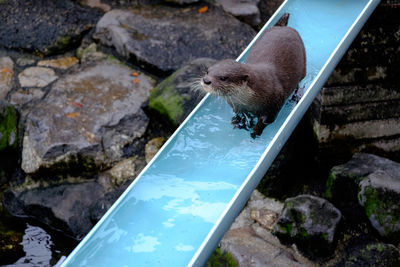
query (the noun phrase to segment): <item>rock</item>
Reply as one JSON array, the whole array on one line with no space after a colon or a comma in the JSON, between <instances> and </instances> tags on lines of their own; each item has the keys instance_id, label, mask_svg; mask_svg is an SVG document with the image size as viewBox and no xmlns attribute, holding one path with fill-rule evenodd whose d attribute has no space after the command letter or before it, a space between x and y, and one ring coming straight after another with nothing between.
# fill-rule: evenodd
<instances>
[{"instance_id":1,"label":"rock","mask_svg":"<svg viewBox=\"0 0 400 267\"><path fill-rule=\"evenodd\" d=\"M166 141L164 137L156 137L158 138L154 138L148 142L145 146L145 157L146 163L149 163L154 156L155 156L158 151Z\"/></svg>"},{"instance_id":2,"label":"rock","mask_svg":"<svg viewBox=\"0 0 400 267\"><path fill-rule=\"evenodd\" d=\"M0 151L7 150L7 153L11 152L6 149L16 150L18 144L18 132L17 134L18 117L17 112L13 106L1 100L0 103Z\"/></svg>"},{"instance_id":3,"label":"rock","mask_svg":"<svg viewBox=\"0 0 400 267\"><path fill-rule=\"evenodd\" d=\"M229 13L248 24L253 25L251 26L256 26L261 23L260 16L260 12L257 5L258 5L259 1L260 0L244 0L246 1L238 0L216 0L216 2L222 6L225 11Z\"/></svg>"},{"instance_id":4,"label":"rock","mask_svg":"<svg viewBox=\"0 0 400 267\"><path fill-rule=\"evenodd\" d=\"M300 248L311 256L322 255L332 251L336 232L339 223L341 219L341 212L326 200L321 198L309 195L300 195L296 197L286 199L284 208L274 228L274 233L282 240L289 242L295 242Z\"/></svg>"},{"instance_id":5,"label":"rock","mask_svg":"<svg viewBox=\"0 0 400 267\"><path fill-rule=\"evenodd\" d=\"M385 171L375 171L363 179L359 184L360 189L358 194L359 202L364 209L373 227L378 231L380 235L385 237L397 243L400 242L400 164L398 164L396 175L391 175Z\"/></svg>"},{"instance_id":6,"label":"rock","mask_svg":"<svg viewBox=\"0 0 400 267\"><path fill-rule=\"evenodd\" d=\"M278 239L267 230L271 228L273 222L271 221L264 225L259 225L258 220L254 221L251 215L258 211L268 211L269 214L277 214L281 211L283 204L274 200L265 197L255 190L252 195L246 206L235 220L230 229L224 236L220 243L222 252L228 252L235 260L239 266L311 266L307 259L303 257L293 249L281 245Z\"/></svg>"},{"instance_id":7,"label":"rock","mask_svg":"<svg viewBox=\"0 0 400 267\"><path fill-rule=\"evenodd\" d=\"M200 101L205 94L203 90L195 87L198 82L196 79L202 76L209 66L213 64L215 61L211 59L199 58L185 65L164 80L153 89L152 89L149 100L149 107L157 111L170 120L175 126L181 124L193 109ZM201 85L198 84L197 87Z\"/></svg>"},{"instance_id":8,"label":"rock","mask_svg":"<svg viewBox=\"0 0 400 267\"><path fill-rule=\"evenodd\" d=\"M0 16L0 45L8 49L21 49L47 55L61 52L79 44L83 34L87 33L95 24L102 12L82 7L73 1L47 1L43 0L37 1L13 0L8 0L1 3Z\"/></svg>"},{"instance_id":9,"label":"rock","mask_svg":"<svg viewBox=\"0 0 400 267\"><path fill-rule=\"evenodd\" d=\"M135 169L135 165L136 157L132 157L132 158L125 159L121 161L111 168L108 172L111 177L112 186L117 187L121 185L125 182L130 179L132 180L136 174Z\"/></svg>"},{"instance_id":10,"label":"rock","mask_svg":"<svg viewBox=\"0 0 400 267\"><path fill-rule=\"evenodd\" d=\"M263 26L275 12L284 1L285 0L260 0L258 6L258 7L260 11L260 17L262 22L260 26Z\"/></svg>"},{"instance_id":11,"label":"rock","mask_svg":"<svg viewBox=\"0 0 400 267\"><path fill-rule=\"evenodd\" d=\"M334 266L342 266L351 267L364 266L374 266L391 267L400 266L400 253L398 249L394 246L390 244L378 243L373 243L362 246L356 248L340 262Z\"/></svg>"},{"instance_id":12,"label":"rock","mask_svg":"<svg viewBox=\"0 0 400 267\"><path fill-rule=\"evenodd\" d=\"M44 87L48 85L57 79L58 77L55 73L53 69L42 67L31 67L27 68L18 75L19 82L22 87Z\"/></svg>"},{"instance_id":13,"label":"rock","mask_svg":"<svg viewBox=\"0 0 400 267\"><path fill-rule=\"evenodd\" d=\"M0 99L5 99L7 95L12 88L13 83L14 67L14 63L10 57L0 57Z\"/></svg>"},{"instance_id":14,"label":"rock","mask_svg":"<svg viewBox=\"0 0 400 267\"><path fill-rule=\"evenodd\" d=\"M100 220L101 218L114 203L119 197L126 189L129 186L130 182L126 182L118 188L106 193L104 196L96 200L96 204L95 202L90 208L90 218L93 223L94 223Z\"/></svg>"},{"instance_id":15,"label":"rock","mask_svg":"<svg viewBox=\"0 0 400 267\"><path fill-rule=\"evenodd\" d=\"M4 194L3 204L12 215L17 216L26 216L33 217L44 223L80 239L92 228L93 224L90 219L89 209L91 205L95 204L99 198L103 196L103 190L101 186L94 182L86 182L74 184L64 184L46 187L39 187L32 189L26 189L21 191L15 190L9 190Z\"/></svg>"},{"instance_id":16,"label":"rock","mask_svg":"<svg viewBox=\"0 0 400 267\"><path fill-rule=\"evenodd\" d=\"M17 106L19 108L23 107L26 104L34 100L38 100L42 98L45 94L42 90L34 88L30 88L28 89L20 89L12 94L10 98L10 103Z\"/></svg>"},{"instance_id":17,"label":"rock","mask_svg":"<svg viewBox=\"0 0 400 267\"><path fill-rule=\"evenodd\" d=\"M359 153L354 155L350 161L342 165L336 166L331 169L328 181L326 187L326 196L336 205L341 209L347 221L351 222L358 223L360 219L368 217L373 227L382 235L396 242L400 242L400 193L400 164L390 160L371 154ZM365 210L361 209L359 205L363 206Z\"/></svg>"},{"instance_id":18,"label":"rock","mask_svg":"<svg viewBox=\"0 0 400 267\"><path fill-rule=\"evenodd\" d=\"M150 88L154 87L154 80L142 73L137 77L131 77L132 69L116 60L111 58L88 65L83 65L72 73L63 77L53 84L50 92L31 110L26 119L26 128L23 142L22 161L22 169L27 173L34 173L41 169L41 175L52 175L68 173L73 176L89 176L101 169L121 160L124 153L124 147L143 135L148 123L148 119L141 107L148 97Z\"/></svg>"},{"instance_id":19,"label":"rock","mask_svg":"<svg viewBox=\"0 0 400 267\"><path fill-rule=\"evenodd\" d=\"M194 3L201 1L199 0L163 0L168 3L172 3L176 4L183 5Z\"/></svg>"},{"instance_id":20,"label":"rock","mask_svg":"<svg viewBox=\"0 0 400 267\"><path fill-rule=\"evenodd\" d=\"M185 63L200 57L207 57L216 59L231 58L236 58L248 44L255 35L255 31L249 26L238 21L225 13L218 7L210 6L207 12L202 13L198 12L199 6L194 5L184 9L175 6L145 6L133 9L129 11L123 10L112 10L104 15L96 26L95 38L105 45L114 47L120 55L139 65L142 65L151 71L169 73L176 70Z\"/></svg>"},{"instance_id":21,"label":"rock","mask_svg":"<svg viewBox=\"0 0 400 267\"><path fill-rule=\"evenodd\" d=\"M50 67L55 68L62 69L64 70L69 68L73 66L79 62L77 58L75 57L63 57L61 58L54 59L48 60L43 60L38 62L38 66Z\"/></svg>"},{"instance_id":22,"label":"rock","mask_svg":"<svg viewBox=\"0 0 400 267\"><path fill-rule=\"evenodd\" d=\"M81 0L78 2L82 5L88 6L94 8L98 8L102 10L104 12L108 12L111 8L108 4L102 3L101 0Z\"/></svg>"},{"instance_id":23,"label":"rock","mask_svg":"<svg viewBox=\"0 0 400 267\"><path fill-rule=\"evenodd\" d=\"M97 46L94 42L86 47L81 47L77 49L76 54L77 58L79 58L80 59L82 63L93 61L97 61L103 59L107 57L104 53L97 51Z\"/></svg>"},{"instance_id":24,"label":"rock","mask_svg":"<svg viewBox=\"0 0 400 267\"><path fill-rule=\"evenodd\" d=\"M34 65L36 61L35 59L28 57L21 57L16 60L17 65L22 66L20 67L25 67L30 65Z\"/></svg>"}]
</instances>

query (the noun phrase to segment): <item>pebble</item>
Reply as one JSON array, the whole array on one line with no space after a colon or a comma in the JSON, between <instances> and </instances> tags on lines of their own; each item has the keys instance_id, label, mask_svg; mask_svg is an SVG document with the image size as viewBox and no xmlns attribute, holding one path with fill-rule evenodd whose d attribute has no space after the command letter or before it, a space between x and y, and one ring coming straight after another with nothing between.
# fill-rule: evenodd
<instances>
[{"instance_id":1,"label":"pebble","mask_svg":"<svg viewBox=\"0 0 400 267\"><path fill-rule=\"evenodd\" d=\"M55 73L53 69L42 67L29 67L20 73L18 76L19 81L22 87L44 87L48 85L52 82L56 80L58 77Z\"/></svg>"}]
</instances>

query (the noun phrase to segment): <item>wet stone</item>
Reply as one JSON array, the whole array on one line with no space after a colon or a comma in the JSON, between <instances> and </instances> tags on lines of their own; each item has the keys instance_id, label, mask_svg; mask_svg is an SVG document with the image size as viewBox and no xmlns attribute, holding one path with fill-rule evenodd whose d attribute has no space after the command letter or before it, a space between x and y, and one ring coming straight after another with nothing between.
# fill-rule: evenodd
<instances>
[{"instance_id":1,"label":"wet stone","mask_svg":"<svg viewBox=\"0 0 400 267\"><path fill-rule=\"evenodd\" d=\"M22 87L44 87L48 85L52 82L56 80L58 77L55 73L53 69L42 67L30 67L22 71L18 76L19 82Z\"/></svg>"},{"instance_id":2,"label":"wet stone","mask_svg":"<svg viewBox=\"0 0 400 267\"><path fill-rule=\"evenodd\" d=\"M45 60L39 61L37 65L40 66L56 68L61 69L67 69L73 66L79 62L79 60L75 57L64 57L60 58L48 60Z\"/></svg>"},{"instance_id":3,"label":"wet stone","mask_svg":"<svg viewBox=\"0 0 400 267\"><path fill-rule=\"evenodd\" d=\"M225 11L231 14L241 20L253 26L257 26L261 22L260 17L260 12L257 5L258 5L259 1L260 0L216 0L216 2L222 6Z\"/></svg>"},{"instance_id":4,"label":"wet stone","mask_svg":"<svg viewBox=\"0 0 400 267\"><path fill-rule=\"evenodd\" d=\"M114 59L107 59L88 66L82 66L73 73L63 77L53 84L50 91L32 110L27 117L25 135L23 143L22 160L22 168L27 173L35 173L40 169L45 172L62 174L69 170L71 175L89 175L122 159L124 147L143 135L148 123L148 119L141 107L148 97L150 88L154 86L154 80L143 74L133 77L131 68Z\"/></svg>"},{"instance_id":5,"label":"wet stone","mask_svg":"<svg viewBox=\"0 0 400 267\"><path fill-rule=\"evenodd\" d=\"M170 73L176 70L185 63L200 57L207 57L216 59L231 58L236 58L247 45L255 35L255 31L249 26L228 15L220 8L209 5L208 11L202 13L198 11L201 5L195 5L185 8L158 5L156 6L146 6L129 10L112 10L104 15L96 26L95 38L105 45L114 47L119 54L133 62L142 65L151 71L165 73Z\"/></svg>"},{"instance_id":6,"label":"wet stone","mask_svg":"<svg viewBox=\"0 0 400 267\"><path fill-rule=\"evenodd\" d=\"M41 54L47 55L61 52L79 44L82 35L88 32L95 24L102 12L100 11L83 7L73 1L68 0L62 1L52 1L40 0L36 1L14 0L1 1L0 16L0 46L10 49L20 49Z\"/></svg>"},{"instance_id":7,"label":"wet stone","mask_svg":"<svg viewBox=\"0 0 400 267\"><path fill-rule=\"evenodd\" d=\"M145 146L145 158L147 163L149 163L154 156L155 156L158 151L162 146L165 142L167 140L163 137L156 137L158 138L154 138L148 142Z\"/></svg>"},{"instance_id":8,"label":"wet stone","mask_svg":"<svg viewBox=\"0 0 400 267\"><path fill-rule=\"evenodd\" d=\"M367 217L373 227L377 230L379 234L394 242L400 242L400 164L385 158L370 154L362 153L356 153L351 160L344 164L332 168L326 186L326 195L343 213L348 222L358 223L359 219Z\"/></svg>"},{"instance_id":9,"label":"wet stone","mask_svg":"<svg viewBox=\"0 0 400 267\"><path fill-rule=\"evenodd\" d=\"M20 108L31 101L41 99L44 95L45 94L42 90L34 88L31 88L27 89L20 89L12 94L10 98L10 103Z\"/></svg>"},{"instance_id":10,"label":"wet stone","mask_svg":"<svg viewBox=\"0 0 400 267\"><path fill-rule=\"evenodd\" d=\"M333 250L333 245L337 228L342 216L340 211L325 199L309 195L300 195L293 198L289 198L285 200L285 204L283 209L274 228L274 234L276 235L282 240L286 242L295 243L305 252L311 256L321 255L325 255Z\"/></svg>"},{"instance_id":11,"label":"wet stone","mask_svg":"<svg viewBox=\"0 0 400 267\"><path fill-rule=\"evenodd\" d=\"M39 187L31 189L10 189L5 194L3 203L6 209L14 216L33 217L44 223L71 235L79 239L83 237L93 226L89 213L90 206L95 204L97 200L103 196L103 188L98 184L94 182L87 182L83 183L56 185L47 187Z\"/></svg>"},{"instance_id":12,"label":"wet stone","mask_svg":"<svg viewBox=\"0 0 400 267\"><path fill-rule=\"evenodd\" d=\"M0 99L5 99L10 89L11 91L14 72L14 63L10 57L0 57Z\"/></svg>"}]
</instances>

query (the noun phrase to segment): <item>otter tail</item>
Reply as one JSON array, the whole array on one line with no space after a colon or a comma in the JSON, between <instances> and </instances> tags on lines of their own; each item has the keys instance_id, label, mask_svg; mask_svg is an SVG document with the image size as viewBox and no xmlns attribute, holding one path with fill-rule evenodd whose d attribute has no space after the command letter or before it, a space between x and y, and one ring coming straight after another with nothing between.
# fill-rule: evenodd
<instances>
[{"instance_id":1,"label":"otter tail","mask_svg":"<svg viewBox=\"0 0 400 267\"><path fill-rule=\"evenodd\" d=\"M276 26L287 26L289 17L290 16L289 13L284 13L282 16L275 25Z\"/></svg>"}]
</instances>

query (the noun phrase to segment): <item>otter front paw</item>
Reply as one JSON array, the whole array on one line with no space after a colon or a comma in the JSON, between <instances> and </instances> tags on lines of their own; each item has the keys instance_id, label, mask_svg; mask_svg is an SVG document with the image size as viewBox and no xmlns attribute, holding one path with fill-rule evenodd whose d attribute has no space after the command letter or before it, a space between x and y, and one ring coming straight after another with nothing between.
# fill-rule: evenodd
<instances>
[{"instance_id":1,"label":"otter front paw","mask_svg":"<svg viewBox=\"0 0 400 267\"><path fill-rule=\"evenodd\" d=\"M231 122L234 126L234 128L236 128L248 130L254 126L254 115L247 113L238 113L233 116Z\"/></svg>"}]
</instances>

